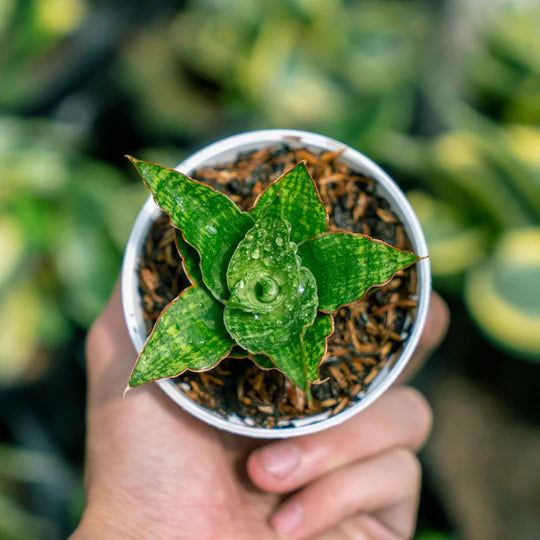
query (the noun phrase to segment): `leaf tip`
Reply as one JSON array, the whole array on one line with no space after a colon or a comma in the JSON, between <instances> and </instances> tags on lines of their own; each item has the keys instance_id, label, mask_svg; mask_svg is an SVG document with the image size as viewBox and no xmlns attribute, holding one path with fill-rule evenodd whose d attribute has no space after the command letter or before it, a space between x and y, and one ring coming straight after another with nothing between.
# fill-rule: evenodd
<instances>
[{"instance_id":1,"label":"leaf tip","mask_svg":"<svg viewBox=\"0 0 540 540\"><path fill-rule=\"evenodd\" d=\"M123 397L124 400L126 398L126 394L129 393L127 392L133 388L129 385L129 382L124 390L122 398Z\"/></svg>"}]
</instances>

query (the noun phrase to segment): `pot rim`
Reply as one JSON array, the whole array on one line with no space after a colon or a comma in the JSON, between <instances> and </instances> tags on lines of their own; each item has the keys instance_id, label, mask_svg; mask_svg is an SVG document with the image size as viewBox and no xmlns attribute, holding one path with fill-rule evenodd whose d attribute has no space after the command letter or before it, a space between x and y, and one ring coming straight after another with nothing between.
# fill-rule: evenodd
<instances>
[{"instance_id":1,"label":"pot rim","mask_svg":"<svg viewBox=\"0 0 540 540\"><path fill-rule=\"evenodd\" d=\"M327 151L343 151L340 159L350 167L376 180L379 192L386 200L402 222L416 254L423 258L416 265L418 275L417 284L418 307L409 334L399 355L393 361L391 367L385 366L362 393L361 398L334 416L325 417L325 413L292 421L293 426L267 428L248 425L237 417L232 416L227 419L193 401L170 379L157 381L158 386L179 406L207 424L234 434L263 439L273 439L293 437L317 432L342 423L370 405L394 383L413 355L426 321L431 290L431 275L426 242L418 220L410 204L397 184L375 163L360 152L338 141L325 136L305 131L286 129L267 129L247 132L225 138L204 147L180 163L176 169L187 175L204 165L213 165L233 159L238 153L284 142L293 146L314 148ZM124 254L121 277L122 302L125 320L131 340L137 352L141 350L146 338L146 329L142 312L137 269L141 249L150 225L162 214L150 194L139 213L129 236Z\"/></svg>"}]
</instances>

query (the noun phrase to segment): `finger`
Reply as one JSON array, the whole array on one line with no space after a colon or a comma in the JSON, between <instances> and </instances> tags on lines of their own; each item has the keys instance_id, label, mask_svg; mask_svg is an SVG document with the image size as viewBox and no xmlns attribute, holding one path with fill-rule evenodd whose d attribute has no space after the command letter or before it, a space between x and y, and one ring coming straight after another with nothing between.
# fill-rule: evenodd
<instances>
[{"instance_id":1,"label":"finger","mask_svg":"<svg viewBox=\"0 0 540 540\"><path fill-rule=\"evenodd\" d=\"M431 428L432 416L429 406L421 394L409 387L396 387L391 389L361 414L340 425L325 431L286 441L273 442L253 452L249 457L247 464L248 475L254 484L263 490L280 493L285 493L295 489L338 467L369 457L394 447L405 447L415 451L425 442Z\"/></svg>"},{"instance_id":2,"label":"finger","mask_svg":"<svg viewBox=\"0 0 540 540\"><path fill-rule=\"evenodd\" d=\"M86 341L86 357L89 403L115 398L122 397L132 368L137 355L129 337L122 311L121 295L119 284L117 283L105 308L89 330Z\"/></svg>"},{"instance_id":3,"label":"finger","mask_svg":"<svg viewBox=\"0 0 540 540\"><path fill-rule=\"evenodd\" d=\"M398 510L401 515L405 520L394 521L380 518L378 511L372 514L362 513L348 517L337 524L309 539L313 540L371 540L375 539L382 540L402 540L412 538L414 534L417 511L417 504L414 497L396 504L387 510L391 511ZM405 526L402 533L390 529L386 523L396 523L403 524L410 523L410 533L406 535Z\"/></svg>"},{"instance_id":4,"label":"finger","mask_svg":"<svg viewBox=\"0 0 540 540\"><path fill-rule=\"evenodd\" d=\"M356 522L349 521L348 526L354 526L358 529L354 538L410 538L414 529L421 472L420 466L417 459L411 451L400 448L396 448L379 455L336 470L312 483L289 499L271 518L271 524L278 533L297 539L309 538L356 516ZM372 518L364 517L368 513Z\"/></svg>"},{"instance_id":5,"label":"finger","mask_svg":"<svg viewBox=\"0 0 540 540\"><path fill-rule=\"evenodd\" d=\"M118 365L117 356L132 359L136 354L128 334L122 311L121 295L119 283L116 283L108 302L100 315L93 323L88 333L86 343L86 350L87 366L89 377L94 377L104 370L110 371L111 365Z\"/></svg>"},{"instance_id":6,"label":"finger","mask_svg":"<svg viewBox=\"0 0 540 540\"><path fill-rule=\"evenodd\" d=\"M446 334L448 329L450 318L450 312L445 302L436 292L432 292L431 296L429 309L425 325L416 350L411 360L398 380L398 384L403 383L412 378L438 346L440 345Z\"/></svg>"}]
</instances>

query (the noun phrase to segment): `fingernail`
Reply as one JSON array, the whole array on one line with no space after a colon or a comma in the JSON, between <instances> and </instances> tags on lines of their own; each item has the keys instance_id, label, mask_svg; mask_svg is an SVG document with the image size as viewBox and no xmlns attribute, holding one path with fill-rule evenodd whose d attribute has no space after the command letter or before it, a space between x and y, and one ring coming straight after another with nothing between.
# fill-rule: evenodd
<instances>
[{"instance_id":1,"label":"fingernail","mask_svg":"<svg viewBox=\"0 0 540 540\"><path fill-rule=\"evenodd\" d=\"M259 456L264 467L268 472L277 477L282 478L288 475L291 471L297 467L300 461L300 453L296 445L291 442L273 444L258 451Z\"/></svg>"},{"instance_id":2,"label":"fingernail","mask_svg":"<svg viewBox=\"0 0 540 540\"><path fill-rule=\"evenodd\" d=\"M291 532L299 525L302 520L303 514L303 509L298 503L290 503L281 508L271 519L271 526L279 533L287 534Z\"/></svg>"}]
</instances>

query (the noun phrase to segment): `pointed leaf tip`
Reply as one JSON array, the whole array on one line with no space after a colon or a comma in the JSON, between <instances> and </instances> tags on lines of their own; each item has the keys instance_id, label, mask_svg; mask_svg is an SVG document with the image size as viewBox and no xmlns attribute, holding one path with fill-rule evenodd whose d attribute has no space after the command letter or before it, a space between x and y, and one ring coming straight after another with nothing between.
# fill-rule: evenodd
<instances>
[{"instance_id":1,"label":"pointed leaf tip","mask_svg":"<svg viewBox=\"0 0 540 540\"><path fill-rule=\"evenodd\" d=\"M174 377L186 371L204 371L213 367L228 354L235 344L225 329L223 322L223 306L201 285L193 285L185 290L164 309L136 362L128 383L129 387L135 387L150 381Z\"/></svg>"},{"instance_id":2,"label":"pointed leaf tip","mask_svg":"<svg viewBox=\"0 0 540 540\"><path fill-rule=\"evenodd\" d=\"M311 270L316 279L319 297L319 311L334 312L340 307L360 300L370 287L384 284L397 272L410 266L420 260L416 254L391 247L385 243L363 235L345 232L322 234L299 245L298 252L303 264Z\"/></svg>"},{"instance_id":3,"label":"pointed leaf tip","mask_svg":"<svg viewBox=\"0 0 540 540\"><path fill-rule=\"evenodd\" d=\"M254 223L253 218L246 213L240 211L233 201L209 186L194 180L173 169L166 168L150 162L135 160L134 164L146 185L153 195L156 202L170 217L172 225L181 230L184 238L197 252L200 258L200 269L204 283L217 299L224 301L229 294L226 282L226 272L228 263L237 245Z\"/></svg>"},{"instance_id":4,"label":"pointed leaf tip","mask_svg":"<svg viewBox=\"0 0 540 540\"><path fill-rule=\"evenodd\" d=\"M249 212L256 220L261 217L265 209L270 205L277 194L281 197L282 217L291 225L291 241L297 243L327 231L327 216L316 186L307 169L306 162L302 161L295 167L270 184L259 196L254 206Z\"/></svg>"}]
</instances>

